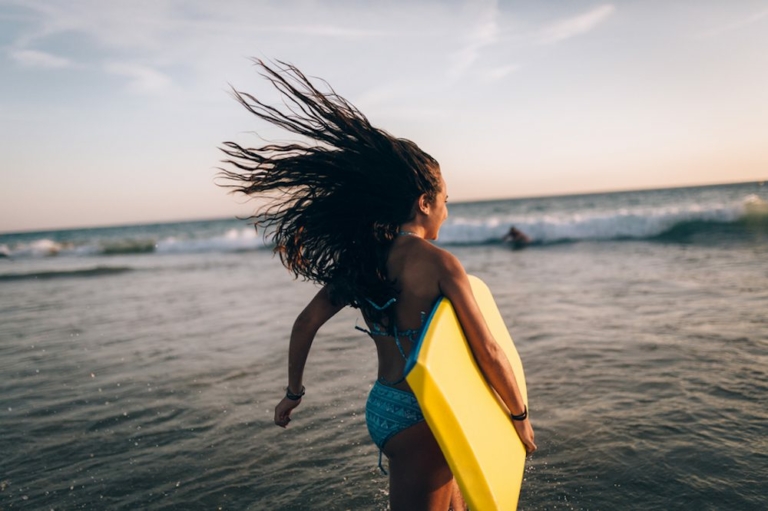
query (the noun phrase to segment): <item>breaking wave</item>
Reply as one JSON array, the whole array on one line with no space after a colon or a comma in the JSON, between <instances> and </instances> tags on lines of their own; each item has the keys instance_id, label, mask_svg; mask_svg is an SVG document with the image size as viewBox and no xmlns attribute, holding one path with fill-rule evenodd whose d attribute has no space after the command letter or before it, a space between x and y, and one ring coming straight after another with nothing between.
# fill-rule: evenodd
<instances>
[{"instance_id":1,"label":"breaking wave","mask_svg":"<svg viewBox=\"0 0 768 511\"><path fill-rule=\"evenodd\" d=\"M90 268L72 270L50 271L46 271L23 273L12 273L0 274L0 282L16 281L23 280L46 280L62 278L71 278L100 277L121 274L132 271L132 268L126 267L114 267L98 266Z\"/></svg>"},{"instance_id":2,"label":"breaking wave","mask_svg":"<svg viewBox=\"0 0 768 511\"><path fill-rule=\"evenodd\" d=\"M740 204L703 206L695 205L674 207L621 209L617 211L598 213L575 213L567 215L512 216L498 216L482 219L458 218L450 220L441 230L440 243L448 245L469 245L499 243L512 225L529 236L534 244L547 244L580 241L636 240L645 239L663 239L667 241L687 241L692 237L714 230L720 233L727 230L768 232L768 204L755 195L749 195Z\"/></svg>"},{"instance_id":3,"label":"breaking wave","mask_svg":"<svg viewBox=\"0 0 768 511\"><path fill-rule=\"evenodd\" d=\"M86 242L61 241L45 238L23 243L9 244L0 244L0 257L11 258L41 258L59 256L90 256L95 255L110 256L140 254L227 252L235 252L256 250L268 248L261 236L256 234L252 228L233 229L227 230L224 234L201 238L178 236L170 236L159 239L127 237L123 239L93 240Z\"/></svg>"}]
</instances>

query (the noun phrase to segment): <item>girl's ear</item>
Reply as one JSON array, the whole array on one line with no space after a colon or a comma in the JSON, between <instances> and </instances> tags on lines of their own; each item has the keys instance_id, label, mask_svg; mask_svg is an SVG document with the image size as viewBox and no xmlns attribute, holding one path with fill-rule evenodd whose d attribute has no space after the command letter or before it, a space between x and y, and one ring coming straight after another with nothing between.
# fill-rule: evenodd
<instances>
[{"instance_id":1,"label":"girl's ear","mask_svg":"<svg viewBox=\"0 0 768 511\"><path fill-rule=\"evenodd\" d=\"M430 204L426 193L420 196L418 200L418 205L419 209L423 214L428 215L430 211Z\"/></svg>"}]
</instances>

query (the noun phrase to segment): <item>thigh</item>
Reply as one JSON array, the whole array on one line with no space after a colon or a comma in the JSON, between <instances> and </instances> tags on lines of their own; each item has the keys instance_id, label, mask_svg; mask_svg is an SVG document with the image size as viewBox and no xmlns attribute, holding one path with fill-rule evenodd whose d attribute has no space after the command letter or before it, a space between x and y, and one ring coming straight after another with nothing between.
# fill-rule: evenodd
<instances>
[{"instance_id":1,"label":"thigh","mask_svg":"<svg viewBox=\"0 0 768 511\"><path fill-rule=\"evenodd\" d=\"M448 511L454 487L453 476L437 443L426 422L421 422L402 431L391 438L385 445L384 452L389 459L390 481L390 503L392 511L411 510L431 510Z\"/></svg>"}]
</instances>

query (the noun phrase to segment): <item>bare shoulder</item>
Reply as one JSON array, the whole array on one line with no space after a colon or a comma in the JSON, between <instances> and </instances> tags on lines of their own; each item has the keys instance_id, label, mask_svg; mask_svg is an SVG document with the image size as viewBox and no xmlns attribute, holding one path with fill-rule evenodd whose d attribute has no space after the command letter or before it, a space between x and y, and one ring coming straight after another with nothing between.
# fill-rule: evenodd
<instances>
[{"instance_id":1,"label":"bare shoulder","mask_svg":"<svg viewBox=\"0 0 768 511\"><path fill-rule=\"evenodd\" d=\"M391 252L388 264L390 276L397 279L401 278L410 282L432 283L432 285L440 286L441 282L453 275L459 275L465 273L459 261L453 254L423 239L411 239L405 244L401 244L399 248Z\"/></svg>"},{"instance_id":2,"label":"bare shoulder","mask_svg":"<svg viewBox=\"0 0 768 511\"><path fill-rule=\"evenodd\" d=\"M430 268L436 275L439 286L443 289L462 285L468 283L466 271L458 258L450 252L427 242L420 244L421 256L424 262L428 264Z\"/></svg>"},{"instance_id":3,"label":"bare shoulder","mask_svg":"<svg viewBox=\"0 0 768 511\"><path fill-rule=\"evenodd\" d=\"M438 284L442 294L452 299L459 294L466 294L470 289L469 279L466 272L460 260L453 254L446 250L432 246L433 250L430 255L431 261L437 273Z\"/></svg>"},{"instance_id":4,"label":"bare shoulder","mask_svg":"<svg viewBox=\"0 0 768 511\"><path fill-rule=\"evenodd\" d=\"M434 247L437 251L435 255L437 265L441 269L441 273L454 276L464 274L466 273L463 266L458 258L453 254L446 250Z\"/></svg>"},{"instance_id":5,"label":"bare shoulder","mask_svg":"<svg viewBox=\"0 0 768 511\"><path fill-rule=\"evenodd\" d=\"M460 268L463 269L458 259L452 254L446 250L439 247L426 240L414 240L408 255L409 259L418 259L438 270L441 274L447 271L455 271Z\"/></svg>"}]
</instances>

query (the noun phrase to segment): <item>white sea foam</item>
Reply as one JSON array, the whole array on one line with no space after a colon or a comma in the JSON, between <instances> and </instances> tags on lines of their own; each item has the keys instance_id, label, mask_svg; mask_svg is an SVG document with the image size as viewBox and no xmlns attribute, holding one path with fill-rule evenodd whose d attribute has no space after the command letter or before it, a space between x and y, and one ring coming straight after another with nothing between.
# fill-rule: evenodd
<instances>
[{"instance_id":1,"label":"white sea foam","mask_svg":"<svg viewBox=\"0 0 768 511\"><path fill-rule=\"evenodd\" d=\"M232 228L217 236L203 237L168 236L157 241L151 238L141 238L127 237L123 239L91 240L79 243L69 242L57 242L46 238L20 243L0 245L0 256L10 258L40 258L58 256L84 257L102 255L137 254L159 253L164 254L219 252L232 252L263 249L268 246L261 235L256 233L253 228Z\"/></svg>"},{"instance_id":2,"label":"white sea foam","mask_svg":"<svg viewBox=\"0 0 768 511\"><path fill-rule=\"evenodd\" d=\"M747 215L768 215L768 203L755 194L751 194L744 199L744 204Z\"/></svg>"},{"instance_id":3,"label":"white sea foam","mask_svg":"<svg viewBox=\"0 0 768 511\"><path fill-rule=\"evenodd\" d=\"M512 225L528 235L534 242L545 243L586 240L611 240L651 238L662 234L679 225L692 222L731 223L766 203L755 196L751 196L736 204L693 205L650 208L623 208L616 211L606 212L509 216L496 216L484 219L452 218L441 230L440 242L446 244L473 244L497 242L502 239Z\"/></svg>"},{"instance_id":4,"label":"white sea foam","mask_svg":"<svg viewBox=\"0 0 768 511\"><path fill-rule=\"evenodd\" d=\"M156 251L159 253L183 253L192 252L196 253L205 252L232 252L248 250L255 250L267 247L261 235L258 235L253 228L245 228L237 229L233 228L228 230L222 235L209 238L193 239L179 239L175 237L169 237L159 241L156 245Z\"/></svg>"},{"instance_id":5,"label":"white sea foam","mask_svg":"<svg viewBox=\"0 0 768 511\"><path fill-rule=\"evenodd\" d=\"M12 257L46 257L58 255L63 250L71 248L71 244L63 244L46 238L42 238L28 243L23 243L11 248L5 246L7 252L7 256Z\"/></svg>"}]
</instances>

